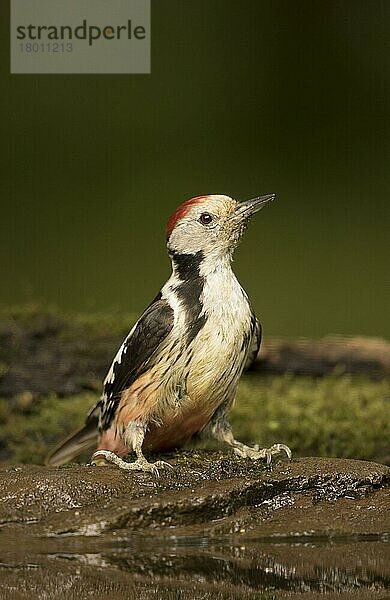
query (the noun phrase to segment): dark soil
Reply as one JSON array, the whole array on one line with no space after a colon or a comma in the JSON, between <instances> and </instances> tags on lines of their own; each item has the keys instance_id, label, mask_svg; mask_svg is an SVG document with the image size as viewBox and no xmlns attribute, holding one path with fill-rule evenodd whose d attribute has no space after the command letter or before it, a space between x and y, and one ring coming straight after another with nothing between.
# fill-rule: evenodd
<instances>
[{"instance_id":1,"label":"dark soil","mask_svg":"<svg viewBox=\"0 0 390 600\"><path fill-rule=\"evenodd\" d=\"M31 466L0 468L2 487L0 491L0 524L24 530L27 525L30 533L83 535L89 529L97 533L121 529L152 532L172 527L184 534L193 533L207 526L208 534L233 533L242 528L248 532L262 520L262 532L264 536L277 533L293 535L307 531L369 534L382 532L386 520L390 530L390 517L383 507L381 497L390 481L390 468L379 464L353 460L309 458L292 460L291 464L280 460L272 470L262 463L236 458L231 454L220 452L182 452L167 458L175 469L163 469L157 478L145 473L124 472L111 465L103 468L87 465L71 465L63 468ZM368 496L378 499L375 511L364 511ZM286 522L285 513L290 515Z\"/></svg>"}]
</instances>

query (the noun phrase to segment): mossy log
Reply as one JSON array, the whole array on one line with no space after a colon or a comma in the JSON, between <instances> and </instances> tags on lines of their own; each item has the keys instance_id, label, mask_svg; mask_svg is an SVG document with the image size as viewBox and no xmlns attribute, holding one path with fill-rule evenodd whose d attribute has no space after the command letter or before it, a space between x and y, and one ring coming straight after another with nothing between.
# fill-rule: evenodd
<instances>
[{"instance_id":1,"label":"mossy log","mask_svg":"<svg viewBox=\"0 0 390 600\"><path fill-rule=\"evenodd\" d=\"M13 397L25 394L36 397L54 393L61 396L73 395L86 390L98 390L117 348L131 327L136 317L119 315L71 316L29 307L21 309L2 311L0 315L0 396ZM263 342L260 354L253 367L254 371L277 373L290 372L296 374L322 376L340 368L341 372L363 374L376 378L386 377L390 372L390 343L380 339L357 337L352 338L337 336L316 341L307 339L291 340L266 338Z\"/></svg>"}]
</instances>

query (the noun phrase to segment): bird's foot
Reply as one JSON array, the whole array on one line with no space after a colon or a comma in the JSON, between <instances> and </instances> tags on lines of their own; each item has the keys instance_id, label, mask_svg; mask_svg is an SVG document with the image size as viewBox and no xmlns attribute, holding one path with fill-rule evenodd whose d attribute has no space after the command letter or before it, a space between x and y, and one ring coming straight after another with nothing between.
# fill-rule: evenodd
<instances>
[{"instance_id":1,"label":"bird's foot","mask_svg":"<svg viewBox=\"0 0 390 600\"><path fill-rule=\"evenodd\" d=\"M270 464L272 460L272 456L278 454L283 451L285 452L289 460L291 460L292 454L291 450L287 445L278 443L279 444L275 444L269 448L260 449L257 444L252 448L242 444L234 449L235 454L243 458L249 458L253 460L257 460L266 458L267 464Z\"/></svg>"},{"instance_id":2,"label":"bird's foot","mask_svg":"<svg viewBox=\"0 0 390 600\"><path fill-rule=\"evenodd\" d=\"M91 460L91 464L98 466L105 466L109 463L115 464L119 468L124 470L148 472L158 477L159 475L159 468L168 468L173 469L173 467L168 463L164 461L157 461L153 463L149 463L146 458L142 456L137 458L137 460L133 462L126 462L111 451L103 450L99 450L92 455Z\"/></svg>"}]
</instances>

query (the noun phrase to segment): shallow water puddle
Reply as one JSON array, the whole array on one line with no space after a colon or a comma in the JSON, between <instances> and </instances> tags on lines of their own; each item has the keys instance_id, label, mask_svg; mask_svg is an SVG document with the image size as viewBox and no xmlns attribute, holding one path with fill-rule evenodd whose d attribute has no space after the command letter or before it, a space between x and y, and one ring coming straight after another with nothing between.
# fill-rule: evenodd
<instances>
[{"instance_id":1,"label":"shallow water puddle","mask_svg":"<svg viewBox=\"0 0 390 600\"><path fill-rule=\"evenodd\" d=\"M290 598L306 593L311 597L321 596L343 598L351 595L355 598L390 598L390 539L388 534L332 537L307 534L292 536L274 536L263 538L253 532L250 537L240 535L219 537L195 536L162 536L128 535L124 531L93 538L61 538L14 540L2 546L0 570L0 598L97 598L109 596L113 599L125 598L198 599L239 598L257 599Z\"/></svg>"}]
</instances>

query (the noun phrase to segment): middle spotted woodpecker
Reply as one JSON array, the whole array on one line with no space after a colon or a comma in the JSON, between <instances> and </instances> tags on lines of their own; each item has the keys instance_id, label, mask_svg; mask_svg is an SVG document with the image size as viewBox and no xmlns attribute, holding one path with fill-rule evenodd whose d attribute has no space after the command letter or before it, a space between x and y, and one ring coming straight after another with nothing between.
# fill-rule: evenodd
<instances>
[{"instance_id":1,"label":"middle spotted woodpecker","mask_svg":"<svg viewBox=\"0 0 390 600\"><path fill-rule=\"evenodd\" d=\"M247 296L231 269L232 255L251 216L275 196L267 195L241 203L225 195L208 195L190 199L180 205L170 218L167 225L167 249L172 262L172 275L133 327L117 353L105 380L102 397L89 414L84 427L75 433L53 452L47 462L60 465L98 441L97 449L91 460L96 464L111 462L124 469L156 472L159 467L168 466L164 461L149 463L142 452L160 452L179 448L195 436L212 437L231 446L238 456L255 460L266 458L269 463L273 454L283 451L291 458L291 450L285 444L276 444L269 448L249 447L234 438L228 419L228 413L234 401L239 380L243 371L257 356L261 339L261 327L253 312ZM123 457L133 450L137 456L134 462L123 461Z\"/></svg>"}]
</instances>

